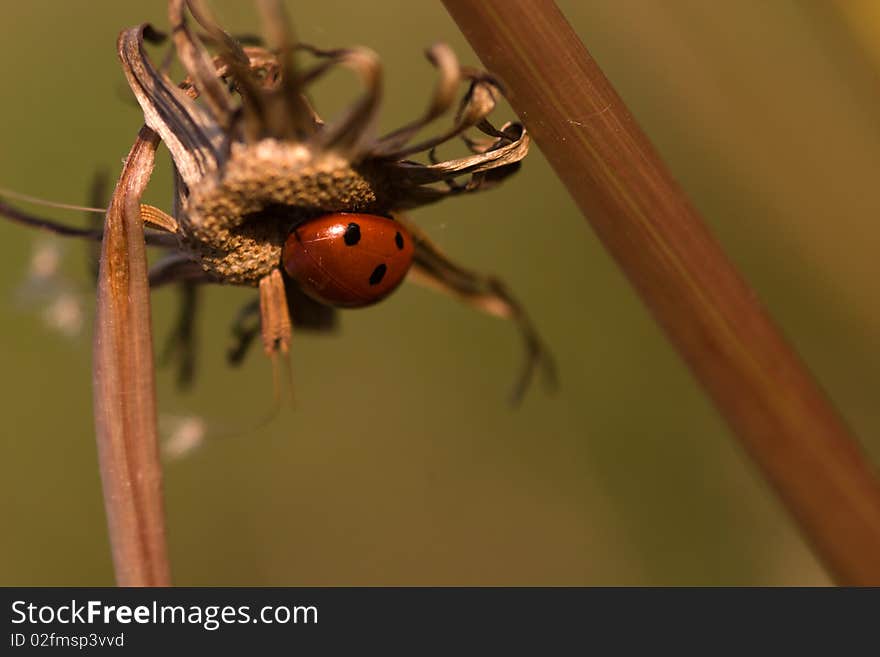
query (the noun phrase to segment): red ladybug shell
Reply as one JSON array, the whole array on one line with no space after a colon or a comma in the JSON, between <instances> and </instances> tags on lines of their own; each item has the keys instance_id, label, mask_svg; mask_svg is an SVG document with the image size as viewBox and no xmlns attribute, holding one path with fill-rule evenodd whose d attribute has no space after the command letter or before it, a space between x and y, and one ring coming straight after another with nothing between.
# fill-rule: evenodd
<instances>
[{"instance_id":1,"label":"red ladybug shell","mask_svg":"<svg viewBox=\"0 0 880 657\"><path fill-rule=\"evenodd\" d=\"M388 295L401 283L412 263L414 245L411 237L404 227L393 220L382 216L353 213L334 213L303 222L291 231L283 247L282 259L285 270L310 297L329 305L347 307L359 307L376 303Z\"/></svg>"}]
</instances>

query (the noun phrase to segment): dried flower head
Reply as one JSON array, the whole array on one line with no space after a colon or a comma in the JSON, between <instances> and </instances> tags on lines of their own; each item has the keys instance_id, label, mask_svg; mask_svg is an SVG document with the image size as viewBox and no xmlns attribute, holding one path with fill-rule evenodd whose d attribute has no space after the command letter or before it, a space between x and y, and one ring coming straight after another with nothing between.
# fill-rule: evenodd
<instances>
[{"instance_id":1,"label":"dried flower head","mask_svg":"<svg viewBox=\"0 0 880 657\"><path fill-rule=\"evenodd\" d=\"M401 228L395 237L400 250L406 234L414 278L491 314L515 320L524 335L528 358L513 396L519 399L537 364L543 362L552 376L552 366L525 312L496 278L475 273L453 263L400 213L451 196L486 190L516 171L530 144L523 126L510 122L497 129L487 118L502 95L501 85L487 73L462 67L445 44L433 45L426 54L440 76L425 113L388 135L373 135L381 94L381 66L376 54L365 48L323 50L294 41L278 0L257 1L270 47L244 46L218 25L201 0L169 0L171 39L187 78L177 85L145 54L144 41L160 42L166 37L147 24L122 31L117 48L129 84L144 114L146 126L138 139L145 142L157 136L172 154L175 184L174 207L170 213L145 205L140 206L143 221L162 232L147 233L148 244L165 248L168 254L150 270L151 286L180 282L184 290L184 312L171 346L182 353L185 373L191 369L191 324L197 284L214 282L259 287L259 303L244 308L234 328L239 343L230 351L230 361L238 361L259 329L267 355L288 351L292 324L321 330L334 324L334 311L309 285L282 265L284 245L306 223L330 214L347 213L383 217ZM303 95L310 84L340 65L354 70L363 82L363 92L336 119L324 123ZM454 108L463 83L467 87L457 106L452 125L434 138L413 142L422 129ZM460 137L472 155L446 161L437 160L436 147ZM295 57L304 54L313 60L312 67L296 68ZM149 177L152 160L131 176ZM188 19L190 15L205 33L198 35ZM473 129L483 134L478 140L467 135ZM384 264L374 272L380 280L385 273ZM420 153L427 162L414 161Z\"/></svg>"}]
</instances>

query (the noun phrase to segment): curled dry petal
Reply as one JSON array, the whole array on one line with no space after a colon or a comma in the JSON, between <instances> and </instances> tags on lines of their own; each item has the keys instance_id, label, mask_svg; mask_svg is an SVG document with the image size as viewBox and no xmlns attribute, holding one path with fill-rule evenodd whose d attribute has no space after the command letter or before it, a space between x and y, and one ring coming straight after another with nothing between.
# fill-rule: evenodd
<instances>
[{"instance_id":1,"label":"curled dry petal","mask_svg":"<svg viewBox=\"0 0 880 657\"><path fill-rule=\"evenodd\" d=\"M215 67L221 63L225 68L225 74L231 77L243 101L242 110L244 121L245 134L250 141L256 141L266 136L284 134L289 121L284 119L284 111L275 98L262 92L259 85L251 74L250 62L240 43L220 27L205 4L199 0L187 0L186 4L196 20L207 32L217 45L220 52L218 59L214 61ZM213 75L219 82L220 77L215 69Z\"/></svg>"},{"instance_id":2,"label":"curled dry petal","mask_svg":"<svg viewBox=\"0 0 880 657\"><path fill-rule=\"evenodd\" d=\"M340 65L353 69L360 77L365 87L364 93L342 116L324 126L314 139L315 146L335 152L354 161L361 159L363 152L363 145L376 118L381 96L382 73L380 60L376 53L366 48L353 48L326 53L314 50L317 55L330 57L330 64Z\"/></svg>"},{"instance_id":3,"label":"curled dry petal","mask_svg":"<svg viewBox=\"0 0 880 657\"><path fill-rule=\"evenodd\" d=\"M283 123L290 128L283 134L276 134L276 136L303 140L314 133L316 126L312 118L311 108L303 95L302 80L294 61L294 51L296 40L293 34L282 3L278 0L258 0L257 4L262 18L264 32L270 44L274 45L278 53L277 57L281 71L281 83L280 94L283 101L280 107L284 108Z\"/></svg>"},{"instance_id":4,"label":"curled dry petal","mask_svg":"<svg viewBox=\"0 0 880 657\"><path fill-rule=\"evenodd\" d=\"M487 78L473 80L468 92L462 100L453 126L446 132L434 138L385 154L384 157L400 160L410 155L431 149L459 135L482 122L494 108L497 88L492 81Z\"/></svg>"},{"instance_id":5,"label":"curled dry petal","mask_svg":"<svg viewBox=\"0 0 880 657\"><path fill-rule=\"evenodd\" d=\"M488 314L513 321L518 327L524 344L526 357L510 396L511 403L515 405L520 402L537 368L541 367L546 383L555 388L557 383L555 363L548 353L529 316L501 281L495 277L474 272L456 265L414 224L399 213L395 218L406 226L416 243L414 270L416 280L424 285L457 297L466 303Z\"/></svg>"},{"instance_id":6,"label":"curled dry petal","mask_svg":"<svg viewBox=\"0 0 880 657\"><path fill-rule=\"evenodd\" d=\"M439 43L431 47L426 54L427 58L438 70L440 76L428 109L422 117L393 131L379 140L371 150L371 155L378 157L387 156L394 152L399 150L420 130L428 124L446 112L454 103L461 78L460 66L453 50L445 44Z\"/></svg>"},{"instance_id":7,"label":"curled dry petal","mask_svg":"<svg viewBox=\"0 0 880 657\"><path fill-rule=\"evenodd\" d=\"M406 161L393 164L396 173L404 177L409 184L423 184L435 182L455 176L478 172L512 164L521 161L528 151L529 145L529 139L526 131L517 125L517 136L515 140L502 145L503 142L497 142L496 147L484 153L436 163L431 165L423 165Z\"/></svg>"},{"instance_id":8,"label":"curled dry petal","mask_svg":"<svg viewBox=\"0 0 880 657\"><path fill-rule=\"evenodd\" d=\"M214 119L222 128L227 129L231 126L233 115L230 96L218 77L211 57L205 48L191 32L184 16L183 9L184 0L170 0L169 5L169 15L172 31L172 39L175 46L178 58L212 113Z\"/></svg>"},{"instance_id":9,"label":"curled dry petal","mask_svg":"<svg viewBox=\"0 0 880 657\"><path fill-rule=\"evenodd\" d=\"M144 34L147 24L128 29L120 34L117 45L120 59L129 84L144 114L145 123L158 134L171 153L178 171L189 186L217 168L219 161L218 145L223 139L218 125L205 110L174 85L153 66L143 49Z\"/></svg>"}]
</instances>

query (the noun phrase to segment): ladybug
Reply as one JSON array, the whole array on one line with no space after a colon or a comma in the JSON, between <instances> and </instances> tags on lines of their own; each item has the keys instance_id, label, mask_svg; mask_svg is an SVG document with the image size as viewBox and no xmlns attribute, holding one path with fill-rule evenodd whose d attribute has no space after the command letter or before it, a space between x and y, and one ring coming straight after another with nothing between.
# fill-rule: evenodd
<instances>
[{"instance_id":1,"label":"ladybug","mask_svg":"<svg viewBox=\"0 0 880 657\"><path fill-rule=\"evenodd\" d=\"M351 308L367 306L382 300L399 286L411 266L414 252L414 243L409 233L401 224L387 217L360 213L332 213L308 220L294 226L286 239L282 253L283 266L286 272L308 296L327 305Z\"/></svg>"}]
</instances>

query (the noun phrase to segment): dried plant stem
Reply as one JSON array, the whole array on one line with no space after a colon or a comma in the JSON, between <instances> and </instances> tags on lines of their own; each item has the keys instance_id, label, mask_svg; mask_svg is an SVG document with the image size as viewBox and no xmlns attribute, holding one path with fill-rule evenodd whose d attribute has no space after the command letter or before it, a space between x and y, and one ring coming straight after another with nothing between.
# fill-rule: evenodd
<instances>
[{"instance_id":1,"label":"dried plant stem","mask_svg":"<svg viewBox=\"0 0 880 657\"><path fill-rule=\"evenodd\" d=\"M552 0L443 0L447 8L485 64L506 85L510 102L606 247L610 251L744 445L793 514L835 579L843 584L880 585L880 483L840 417L755 298L673 179L625 106Z\"/></svg>"},{"instance_id":2,"label":"dried plant stem","mask_svg":"<svg viewBox=\"0 0 880 657\"><path fill-rule=\"evenodd\" d=\"M98 283L93 375L95 420L102 482L117 584L121 586L167 586L171 582L166 550L161 468L157 443L155 391L148 280L143 226L139 201L152 171L159 136L144 126L129 154L106 215Z\"/></svg>"}]
</instances>

